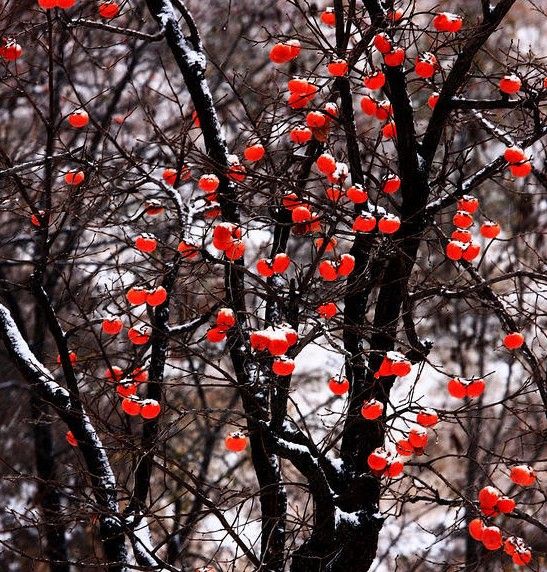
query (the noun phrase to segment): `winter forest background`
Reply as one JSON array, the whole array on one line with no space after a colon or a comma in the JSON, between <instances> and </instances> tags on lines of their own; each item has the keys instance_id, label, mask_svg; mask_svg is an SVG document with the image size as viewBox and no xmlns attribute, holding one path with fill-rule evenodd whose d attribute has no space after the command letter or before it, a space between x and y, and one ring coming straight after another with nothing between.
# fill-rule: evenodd
<instances>
[{"instance_id":1,"label":"winter forest background","mask_svg":"<svg viewBox=\"0 0 547 572\"><path fill-rule=\"evenodd\" d=\"M198 0L5 0L0 3L0 437L0 570L17 572L122 571L487 571L546 568L547 289L545 231L547 223L547 12L544 3L530 0L400 1Z\"/></svg>"}]
</instances>

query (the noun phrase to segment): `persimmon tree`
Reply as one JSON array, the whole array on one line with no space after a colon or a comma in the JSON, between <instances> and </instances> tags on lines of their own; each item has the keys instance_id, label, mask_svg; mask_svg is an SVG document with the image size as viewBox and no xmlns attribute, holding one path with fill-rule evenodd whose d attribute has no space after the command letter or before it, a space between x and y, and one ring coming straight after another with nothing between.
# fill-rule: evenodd
<instances>
[{"instance_id":1,"label":"persimmon tree","mask_svg":"<svg viewBox=\"0 0 547 572\"><path fill-rule=\"evenodd\" d=\"M547 411L545 247L540 229L545 226L547 69L541 53L517 41L520 25L534 29L545 15L536 4L514 1L452 3L336 0L321 6L302 1L210 3L163 0L130 1L32 0L4 3L0 27L2 223L0 305L6 419L23 420L30 449L10 445L2 455L2 485L5 498L32 496L36 511L7 507L2 516L5 563L27 570L40 561L56 572L84 569L312 571L431 569L494 570L505 564L540 569L545 498L540 485L545 463L542 435ZM407 553L400 547L416 524L432 537Z\"/></svg>"}]
</instances>

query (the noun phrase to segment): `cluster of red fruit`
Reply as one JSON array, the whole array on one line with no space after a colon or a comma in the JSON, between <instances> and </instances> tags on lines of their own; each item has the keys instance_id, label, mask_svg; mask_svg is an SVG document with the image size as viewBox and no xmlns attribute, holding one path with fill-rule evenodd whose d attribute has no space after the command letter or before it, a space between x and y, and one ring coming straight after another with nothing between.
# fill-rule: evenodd
<instances>
[{"instance_id":1,"label":"cluster of red fruit","mask_svg":"<svg viewBox=\"0 0 547 572\"><path fill-rule=\"evenodd\" d=\"M148 381L148 372L144 369L140 367L135 368L131 373L127 379L124 375L124 371L118 366L110 366L105 373L105 378L111 382L116 383L116 392L122 399L122 408L125 413L131 416L140 416L145 419L152 419L158 416L161 410L160 404L155 399L142 399L137 394L139 385Z\"/></svg>"},{"instance_id":2,"label":"cluster of red fruit","mask_svg":"<svg viewBox=\"0 0 547 572\"><path fill-rule=\"evenodd\" d=\"M391 478L394 478L398 476L403 472L404 464L400 458L393 454L393 453L382 448L377 448L371 453L370 453L367 459L367 463L371 471L374 475L379 477L383 476Z\"/></svg>"},{"instance_id":3,"label":"cluster of red fruit","mask_svg":"<svg viewBox=\"0 0 547 572\"><path fill-rule=\"evenodd\" d=\"M478 199L469 195L465 195L457 201L457 211L454 215L452 221L456 229L452 232L451 239L447 244L446 249L446 256L451 260L457 261L462 259L469 262L475 259L480 253L480 246L472 241L472 235L469 229L474 224L473 215L478 209L479 205ZM482 226L480 231L483 236L487 235L491 238L495 238L500 230L498 224Z\"/></svg>"},{"instance_id":4,"label":"cluster of red fruit","mask_svg":"<svg viewBox=\"0 0 547 572\"><path fill-rule=\"evenodd\" d=\"M532 164L525 152L521 148L514 146L507 148L504 153L504 158L509 164L509 168L511 175L518 178L521 177L526 177L532 170Z\"/></svg>"},{"instance_id":5,"label":"cluster of red fruit","mask_svg":"<svg viewBox=\"0 0 547 572\"><path fill-rule=\"evenodd\" d=\"M504 542L502 533L499 527L486 525L481 518L475 518L468 524L468 530L471 537L483 544L486 549L494 551L503 547L505 552L512 557L513 563L519 566L527 565L532 560L532 552L522 539L513 536L508 538ZM511 513L515 508L516 504L514 500L503 495L496 487L486 486L479 491L478 499L480 510L486 517L494 518L501 513ZM533 469L525 465L512 467L510 475L513 482L526 486L532 485L536 478Z\"/></svg>"},{"instance_id":6,"label":"cluster of red fruit","mask_svg":"<svg viewBox=\"0 0 547 572\"><path fill-rule=\"evenodd\" d=\"M346 253L333 260L324 260L319 263L318 268L319 273L325 281L333 281L342 277L346 277L353 272L355 265L355 258L351 255Z\"/></svg>"},{"instance_id":7,"label":"cluster of red fruit","mask_svg":"<svg viewBox=\"0 0 547 572\"><path fill-rule=\"evenodd\" d=\"M485 380L481 378L472 378L468 380L459 378L453 378L448 381L447 388L448 392L451 396L459 399L470 398L477 398L484 392L485 386Z\"/></svg>"},{"instance_id":8,"label":"cluster of red fruit","mask_svg":"<svg viewBox=\"0 0 547 572\"><path fill-rule=\"evenodd\" d=\"M422 455L428 442L428 438L427 427L432 427L437 424L439 420L437 412L432 409L424 409L417 413L416 421L420 426L411 428L406 437L401 439L396 442L395 446L398 457L389 451L382 448L375 449L367 458L367 463L373 474L380 476L395 477L402 473L404 466L401 457L409 457L414 454L417 455ZM374 420L379 418L382 414L384 410L384 405L376 400L364 401L361 411L362 416L368 420Z\"/></svg>"},{"instance_id":9,"label":"cluster of red fruit","mask_svg":"<svg viewBox=\"0 0 547 572\"><path fill-rule=\"evenodd\" d=\"M214 227L213 234L213 244L218 250L223 251L229 260L236 260L242 258L245 252L245 245L241 238L242 233L240 227L234 224L226 222L221 222Z\"/></svg>"},{"instance_id":10,"label":"cluster of red fruit","mask_svg":"<svg viewBox=\"0 0 547 572\"><path fill-rule=\"evenodd\" d=\"M279 253L272 259L261 258L257 261L256 268L258 273L262 276L266 278L276 275L283 274L287 271L290 265L291 261L290 257L284 253Z\"/></svg>"},{"instance_id":11,"label":"cluster of red fruit","mask_svg":"<svg viewBox=\"0 0 547 572\"><path fill-rule=\"evenodd\" d=\"M377 372L375 372L374 376L377 380L382 377L388 377L392 376L403 377L410 373L412 366L411 362L400 352L390 351L384 356Z\"/></svg>"},{"instance_id":12,"label":"cluster of red fruit","mask_svg":"<svg viewBox=\"0 0 547 572\"><path fill-rule=\"evenodd\" d=\"M252 349L256 351L268 351L270 355L274 357L272 364L272 370L276 375L283 376L287 376L293 373L295 366L295 361L285 355L288 350L298 342L298 334L291 326L283 324L277 327L270 327L264 330L256 330L251 332L249 336L249 341Z\"/></svg>"},{"instance_id":13,"label":"cluster of red fruit","mask_svg":"<svg viewBox=\"0 0 547 572\"><path fill-rule=\"evenodd\" d=\"M155 307L164 303L167 299L167 291L163 286L159 286L153 289L147 289L143 287L134 286L127 291L126 298L131 305L136 306L147 304L150 306Z\"/></svg>"},{"instance_id":14,"label":"cluster of red fruit","mask_svg":"<svg viewBox=\"0 0 547 572\"><path fill-rule=\"evenodd\" d=\"M386 122L382 129L383 136L387 139L392 139L396 137L396 127L392 117L393 111L391 103L387 100L379 101L369 95L365 95L361 98L360 105L361 109L365 115L376 118L379 121ZM385 84L385 75L382 71L373 70L370 74L363 76L363 82L365 87L373 91L381 89ZM385 34L379 34L377 42L381 46L381 40Z\"/></svg>"},{"instance_id":15,"label":"cluster of red fruit","mask_svg":"<svg viewBox=\"0 0 547 572\"><path fill-rule=\"evenodd\" d=\"M236 317L234 311L229 308L221 308L217 313L214 326L208 330L206 336L209 341L215 343L221 342L225 340L227 331L233 327L236 323Z\"/></svg>"},{"instance_id":16,"label":"cluster of red fruit","mask_svg":"<svg viewBox=\"0 0 547 572\"><path fill-rule=\"evenodd\" d=\"M283 64L293 60L301 53L301 46L299 40L294 39L284 42L276 43L271 49L269 53L269 59L275 64Z\"/></svg>"},{"instance_id":17,"label":"cluster of red fruit","mask_svg":"<svg viewBox=\"0 0 547 572\"><path fill-rule=\"evenodd\" d=\"M298 334L293 328L288 325L282 325L278 327L270 327L264 330L256 330L250 333L249 339L252 349L259 351L268 351L272 356L279 357L283 357L290 347L294 346L298 340Z\"/></svg>"}]
</instances>

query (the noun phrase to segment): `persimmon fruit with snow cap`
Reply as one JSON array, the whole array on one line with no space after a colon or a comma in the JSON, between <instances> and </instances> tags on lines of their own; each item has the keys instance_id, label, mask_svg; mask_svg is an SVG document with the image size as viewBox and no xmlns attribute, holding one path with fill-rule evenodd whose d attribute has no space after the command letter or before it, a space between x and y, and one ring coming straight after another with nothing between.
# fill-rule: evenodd
<instances>
[{"instance_id":1,"label":"persimmon fruit with snow cap","mask_svg":"<svg viewBox=\"0 0 547 572\"><path fill-rule=\"evenodd\" d=\"M136 399L131 397L127 397L122 400L122 408L124 412L128 415L133 416L138 416L141 412L142 405L140 401Z\"/></svg>"},{"instance_id":2,"label":"persimmon fruit with snow cap","mask_svg":"<svg viewBox=\"0 0 547 572\"><path fill-rule=\"evenodd\" d=\"M162 176L163 180L170 186L174 186L176 182L178 173L176 169L168 168L163 170ZM180 173L179 180L184 182L189 180L191 177L191 172L189 168L185 165L181 168Z\"/></svg>"},{"instance_id":3,"label":"persimmon fruit with snow cap","mask_svg":"<svg viewBox=\"0 0 547 572\"><path fill-rule=\"evenodd\" d=\"M214 343L220 343L226 339L226 330L222 327L216 326L209 329L206 333L206 337L209 342Z\"/></svg>"},{"instance_id":4,"label":"persimmon fruit with snow cap","mask_svg":"<svg viewBox=\"0 0 547 572\"><path fill-rule=\"evenodd\" d=\"M290 41L282 43L281 42L273 45L269 53L269 59L275 64L284 64L296 58L300 52L300 44L298 40L290 40Z\"/></svg>"},{"instance_id":5,"label":"persimmon fruit with snow cap","mask_svg":"<svg viewBox=\"0 0 547 572\"><path fill-rule=\"evenodd\" d=\"M426 52L417 57L415 64L415 73L420 77L425 79L430 78L435 74L436 68L438 64L436 57L432 53Z\"/></svg>"},{"instance_id":6,"label":"persimmon fruit with snow cap","mask_svg":"<svg viewBox=\"0 0 547 572\"><path fill-rule=\"evenodd\" d=\"M352 273L355 267L355 260L354 256L348 253L345 253L340 256L338 263L338 267L337 271L339 276L347 276Z\"/></svg>"},{"instance_id":7,"label":"persimmon fruit with snow cap","mask_svg":"<svg viewBox=\"0 0 547 572\"><path fill-rule=\"evenodd\" d=\"M218 188L220 183L219 178L214 174L203 174L198 181L198 188L199 188L207 193L215 192Z\"/></svg>"},{"instance_id":8,"label":"persimmon fruit with snow cap","mask_svg":"<svg viewBox=\"0 0 547 572\"><path fill-rule=\"evenodd\" d=\"M440 95L438 92L434 92L428 97L427 104L428 106L432 111L435 107L439 99Z\"/></svg>"},{"instance_id":9,"label":"persimmon fruit with snow cap","mask_svg":"<svg viewBox=\"0 0 547 572\"><path fill-rule=\"evenodd\" d=\"M124 398L136 395L137 391L137 384L129 382L119 382L116 386L116 390L117 394Z\"/></svg>"},{"instance_id":10,"label":"persimmon fruit with snow cap","mask_svg":"<svg viewBox=\"0 0 547 572\"><path fill-rule=\"evenodd\" d=\"M177 247L177 251L181 254L183 259L194 259L198 256L199 252L199 248L193 244L183 240L179 243Z\"/></svg>"},{"instance_id":11,"label":"persimmon fruit with snow cap","mask_svg":"<svg viewBox=\"0 0 547 572\"><path fill-rule=\"evenodd\" d=\"M377 103L374 113L375 117L380 121L385 121L391 116L393 112L391 102L384 100Z\"/></svg>"},{"instance_id":12,"label":"persimmon fruit with snow cap","mask_svg":"<svg viewBox=\"0 0 547 572\"><path fill-rule=\"evenodd\" d=\"M151 419L156 418L159 414L161 410L161 407L157 400L151 399L144 399L142 403L140 414L144 419Z\"/></svg>"},{"instance_id":13,"label":"persimmon fruit with snow cap","mask_svg":"<svg viewBox=\"0 0 547 572\"><path fill-rule=\"evenodd\" d=\"M410 442L406 439L400 439L400 440L396 442L396 450L399 455L404 456L410 456L414 453L414 449Z\"/></svg>"},{"instance_id":14,"label":"persimmon fruit with snow cap","mask_svg":"<svg viewBox=\"0 0 547 572\"><path fill-rule=\"evenodd\" d=\"M217 313L215 321L217 326L222 327L228 329L233 327L236 323L236 319L235 312L230 308L223 307L219 309Z\"/></svg>"},{"instance_id":15,"label":"persimmon fruit with snow cap","mask_svg":"<svg viewBox=\"0 0 547 572\"><path fill-rule=\"evenodd\" d=\"M468 527L468 531L470 535L474 540L481 541L482 539L484 528L485 526L483 522L480 518L475 518L469 522Z\"/></svg>"},{"instance_id":16,"label":"persimmon fruit with snow cap","mask_svg":"<svg viewBox=\"0 0 547 572\"><path fill-rule=\"evenodd\" d=\"M495 222L489 221L483 223L480 228L480 233L483 237L487 238L492 239L496 238L501 232L501 228L499 224Z\"/></svg>"},{"instance_id":17,"label":"persimmon fruit with snow cap","mask_svg":"<svg viewBox=\"0 0 547 572\"><path fill-rule=\"evenodd\" d=\"M265 149L262 145L257 143L246 147L243 153L245 159L251 162L256 162L260 160L264 157L265 153Z\"/></svg>"},{"instance_id":18,"label":"persimmon fruit with snow cap","mask_svg":"<svg viewBox=\"0 0 547 572\"><path fill-rule=\"evenodd\" d=\"M368 194L361 184L353 184L347 189L346 194L347 198L351 201L356 204L360 204L366 202L368 199Z\"/></svg>"},{"instance_id":19,"label":"persimmon fruit with snow cap","mask_svg":"<svg viewBox=\"0 0 547 572\"><path fill-rule=\"evenodd\" d=\"M476 212L479 206L479 202L477 198L470 195L463 195L457 202L457 210L466 212L472 214Z\"/></svg>"},{"instance_id":20,"label":"persimmon fruit with snow cap","mask_svg":"<svg viewBox=\"0 0 547 572\"><path fill-rule=\"evenodd\" d=\"M147 294L147 290L142 287L135 286L130 288L126 293L126 297L128 301L131 305L141 305L146 303Z\"/></svg>"},{"instance_id":21,"label":"persimmon fruit with snow cap","mask_svg":"<svg viewBox=\"0 0 547 572\"><path fill-rule=\"evenodd\" d=\"M89 124L89 117L88 113L82 110L79 110L72 113L68 116L68 121L71 126L78 129L85 127Z\"/></svg>"},{"instance_id":22,"label":"persimmon fruit with snow cap","mask_svg":"<svg viewBox=\"0 0 547 572\"><path fill-rule=\"evenodd\" d=\"M491 508L495 507L501 496L500 491L494 487L490 486L485 486L479 491L478 498L480 506L486 508Z\"/></svg>"},{"instance_id":23,"label":"persimmon fruit with snow cap","mask_svg":"<svg viewBox=\"0 0 547 572\"><path fill-rule=\"evenodd\" d=\"M522 333L518 332L510 332L503 338L503 343L506 348L511 350L518 349L524 344L524 337Z\"/></svg>"},{"instance_id":24,"label":"persimmon fruit with snow cap","mask_svg":"<svg viewBox=\"0 0 547 572\"><path fill-rule=\"evenodd\" d=\"M225 438L225 446L228 451L235 452L242 452L247 448L248 442L247 438L241 432L237 431L228 434Z\"/></svg>"},{"instance_id":25,"label":"persimmon fruit with snow cap","mask_svg":"<svg viewBox=\"0 0 547 572\"><path fill-rule=\"evenodd\" d=\"M124 375L124 372L122 368L114 365L115 366L110 366L104 373L104 377L109 381L118 381L122 379Z\"/></svg>"},{"instance_id":26,"label":"persimmon fruit with snow cap","mask_svg":"<svg viewBox=\"0 0 547 572\"><path fill-rule=\"evenodd\" d=\"M472 234L469 230L457 228L451 233L451 237L453 241L459 242L465 244L471 242L472 238ZM461 251L457 259L461 258ZM463 246L459 248L462 250Z\"/></svg>"},{"instance_id":27,"label":"persimmon fruit with snow cap","mask_svg":"<svg viewBox=\"0 0 547 572\"><path fill-rule=\"evenodd\" d=\"M522 148L515 146L506 148L504 152L504 159L510 163L519 163L527 159L526 154Z\"/></svg>"},{"instance_id":28,"label":"persimmon fruit with snow cap","mask_svg":"<svg viewBox=\"0 0 547 572\"><path fill-rule=\"evenodd\" d=\"M523 486L529 486L535 483L536 477L535 472L531 466L525 465L517 465L512 467L510 471L510 479L516 484Z\"/></svg>"},{"instance_id":29,"label":"persimmon fruit with snow cap","mask_svg":"<svg viewBox=\"0 0 547 572\"><path fill-rule=\"evenodd\" d=\"M318 267L318 271L322 278L326 281L332 281L336 280L337 276L337 270L334 262L330 260L324 260L319 263Z\"/></svg>"},{"instance_id":30,"label":"persimmon fruit with snow cap","mask_svg":"<svg viewBox=\"0 0 547 572\"><path fill-rule=\"evenodd\" d=\"M357 216L352 226L352 230L355 232L371 232L376 226L377 222L375 217L370 213L364 213Z\"/></svg>"},{"instance_id":31,"label":"persimmon fruit with snow cap","mask_svg":"<svg viewBox=\"0 0 547 572\"><path fill-rule=\"evenodd\" d=\"M21 57L23 53L22 47L13 39L8 39L4 44L0 46L0 57L8 61L15 61Z\"/></svg>"},{"instance_id":32,"label":"persimmon fruit with snow cap","mask_svg":"<svg viewBox=\"0 0 547 572\"><path fill-rule=\"evenodd\" d=\"M336 24L336 16L333 7L327 7L321 14L320 19L322 23L330 27L334 27Z\"/></svg>"},{"instance_id":33,"label":"persimmon fruit with snow cap","mask_svg":"<svg viewBox=\"0 0 547 572\"><path fill-rule=\"evenodd\" d=\"M322 128L327 124L328 120L327 116L323 113L319 111L310 111L306 116L306 125L311 128Z\"/></svg>"},{"instance_id":34,"label":"persimmon fruit with snow cap","mask_svg":"<svg viewBox=\"0 0 547 572\"><path fill-rule=\"evenodd\" d=\"M312 139L312 133L311 129L305 126L298 126L290 130L289 134L291 141L299 145L303 145Z\"/></svg>"},{"instance_id":35,"label":"persimmon fruit with snow cap","mask_svg":"<svg viewBox=\"0 0 547 572\"><path fill-rule=\"evenodd\" d=\"M408 435L408 440L412 446L416 449L424 449L428 442L428 438L427 431L421 427L411 429Z\"/></svg>"},{"instance_id":36,"label":"persimmon fruit with snow cap","mask_svg":"<svg viewBox=\"0 0 547 572\"><path fill-rule=\"evenodd\" d=\"M153 307L159 306L164 303L167 299L168 294L166 290L163 286L159 286L155 289L147 291L146 302L147 304Z\"/></svg>"},{"instance_id":37,"label":"persimmon fruit with snow cap","mask_svg":"<svg viewBox=\"0 0 547 572\"><path fill-rule=\"evenodd\" d=\"M447 245L445 251L447 257L451 260L456 261L461 259L463 255L463 251L465 247L465 243L455 240L450 240Z\"/></svg>"},{"instance_id":38,"label":"persimmon fruit with snow cap","mask_svg":"<svg viewBox=\"0 0 547 572\"><path fill-rule=\"evenodd\" d=\"M501 513L508 514L512 512L515 508L516 504L514 500L510 498L506 497L501 497L497 503L496 507Z\"/></svg>"},{"instance_id":39,"label":"persimmon fruit with snow cap","mask_svg":"<svg viewBox=\"0 0 547 572\"><path fill-rule=\"evenodd\" d=\"M452 220L455 227L467 229L473 225L473 217L466 211L458 210L454 215Z\"/></svg>"},{"instance_id":40,"label":"persimmon fruit with snow cap","mask_svg":"<svg viewBox=\"0 0 547 572\"><path fill-rule=\"evenodd\" d=\"M398 67L402 65L404 61L405 57L405 51L402 47L397 47L387 53L384 53L384 62L387 66L392 67Z\"/></svg>"},{"instance_id":41,"label":"persimmon fruit with snow cap","mask_svg":"<svg viewBox=\"0 0 547 572\"><path fill-rule=\"evenodd\" d=\"M479 255L480 251L480 247L478 244L472 243L467 243L462 253L462 259L463 259L469 262L475 259Z\"/></svg>"},{"instance_id":42,"label":"persimmon fruit with snow cap","mask_svg":"<svg viewBox=\"0 0 547 572\"><path fill-rule=\"evenodd\" d=\"M481 378L476 378L469 380L465 380L458 378L453 378L447 383L447 388L450 395L455 398L462 399L466 397L473 398L479 397L484 392L485 386L485 381Z\"/></svg>"},{"instance_id":43,"label":"persimmon fruit with snow cap","mask_svg":"<svg viewBox=\"0 0 547 572\"><path fill-rule=\"evenodd\" d=\"M303 205L300 205L291 210L291 216L293 223L302 223L311 220L312 215L308 207Z\"/></svg>"},{"instance_id":44,"label":"persimmon fruit with snow cap","mask_svg":"<svg viewBox=\"0 0 547 572\"><path fill-rule=\"evenodd\" d=\"M388 456L386 451L381 448L377 448L371 453L369 455L367 459L367 463L370 468L375 471L383 471L386 467L388 463Z\"/></svg>"},{"instance_id":45,"label":"persimmon fruit with snow cap","mask_svg":"<svg viewBox=\"0 0 547 572\"><path fill-rule=\"evenodd\" d=\"M509 94L515 94L521 89L522 83L519 77L514 74L507 74L500 79L499 84L499 88L502 93Z\"/></svg>"},{"instance_id":46,"label":"persimmon fruit with snow cap","mask_svg":"<svg viewBox=\"0 0 547 572\"><path fill-rule=\"evenodd\" d=\"M382 181L382 191L387 194L392 194L396 192L400 189L401 183L399 176L392 174L385 177Z\"/></svg>"},{"instance_id":47,"label":"persimmon fruit with snow cap","mask_svg":"<svg viewBox=\"0 0 547 572\"><path fill-rule=\"evenodd\" d=\"M287 376L292 374L295 368L295 362L291 359L284 356L279 357L274 359L272 363L272 370L276 375L281 376Z\"/></svg>"},{"instance_id":48,"label":"persimmon fruit with snow cap","mask_svg":"<svg viewBox=\"0 0 547 572\"><path fill-rule=\"evenodd\" d=\"M482 538L482 542L485 548L492 551L501 548L503 542L502 539L502 534L500 530L497 526L491 526L483 528Z\"/></svg>"},{"instance_id":49,"label":"persimmon fruit with snow cap","mask_svg":"<svg viewBox=\"0 0 547 572\"><path fill-rule=\"evenodd\" d=\"M128 330L128 339L135 345L144 345L149 342L150 336L150 331L148 327L143 325L143 326L133 327Z\"/></svg>"},{"instance_id":50,"label":"persimmon fruit with snow cap","mask_svg":"<svg viewBox=\"0 0 547 572\"><path fill-rule=\"evenodd\" d=\"M368 420L374 420L378 418L382 415L384 409L384 405L379 401L375 399L371 399L373 400L364 401L361 408L361 413L362 417Z\"/></svg>"},{"instance_id":51,"label":"persimmon fruit with snow cap","mask_svg":"<svg viewBox=\"0 0 547 572\"><path fill-rule=\"evenodd\" d=\"M378 222L378 229L381 233L386 234L392 234L396 232L400 227L401 223L399 217L391 214L388 214L381 217Z\"/></svg>"},{"instance_id":52,"label":"persimmon fruit with snow cap","mask_svg":"<svg viewBox=\"0 0 547 572\"><path fill-rule=\"evenodd\" d=\"M331 392L336 395L339 396L343 395L348 392L350 385L349 380L345 377L333 377L329 379L328 385Z\"/></svg>"},{"instance_id":53,"label":"persimmon fruit with snow cap","mask_svg":"<svg viewBox=\"0 0 547 572\"><path fill-rule=\"evenodd\" d=\"M416 420L418 424L424 427L431 427L437 424L439 420L438 415L436 411L432 409L425 409L418 412Z\"/></svg>"},{"instance_id":54,"label":"persimmon fruit with snow cap","mask_svg":"<svg viewBox=\"0 0 547 572\"><path fill-rule=\"evenodd\" d=\"M404 468L404 464L398 459L394 459L393 461L389 462L384 472L384 476L390 478L394 478L398 476L403 472Z\"/></svg>"},{"instance_id":55,"label":"persimmon fruit with snow cap","mask_svg":"<svg viewBox=\"0 0 547 572\"><path fill-rule=\"evenodd\" d=\"M346 60L338 58L333 60L327 65L327 69L329 74L334 77L340 77L345 76L348 72L349 68L348 63Z\"/></svg>"},{"instance_id":56,"label":"persimmon fruit with snow cap","mask_svg":"<svg viewBox=\"0 0 547 572\"><path fill-rule=\"evenodd\" d=\"M447 12L443 12L436 15L433 19L433 25L436 30L440 32L447 32L454 33L458 32L462 28L463 22L462 18L460 16Z\"/></svg>"},{"instance_id":57,"label":"persimmon fruit with snow cap","mask_svg":"<svg viewBox=\"0 0 547 572\"><path fill-rule=\"evenodd\" d=\"M135 248L141 252L146 253L150 253L155 251L157 247L157 239L149 234L143 234L138 236L135 240Z\"/></svg>"}]
</instances>

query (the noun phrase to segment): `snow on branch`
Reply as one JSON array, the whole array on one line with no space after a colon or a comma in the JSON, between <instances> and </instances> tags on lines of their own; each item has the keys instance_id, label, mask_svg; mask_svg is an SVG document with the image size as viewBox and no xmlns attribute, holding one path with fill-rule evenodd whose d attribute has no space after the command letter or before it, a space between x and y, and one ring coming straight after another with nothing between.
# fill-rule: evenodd
<instances>
[{"instance_id":1,"label":"snow on branch","mask_svg":"<svg viewBox=\"0 0 547 572\"><path fill-rule=\"evenodd\" d=\"M8 353L12 356L18 368L29 382L36 386L39 392L47 401L52 403L56 408L67 411L71 408L71 400L68 391L55 382L53 375L35 356L24 339L9 311L4 305L0 304L0 322L1 334Z\"/></svg>"}]
</instances>

